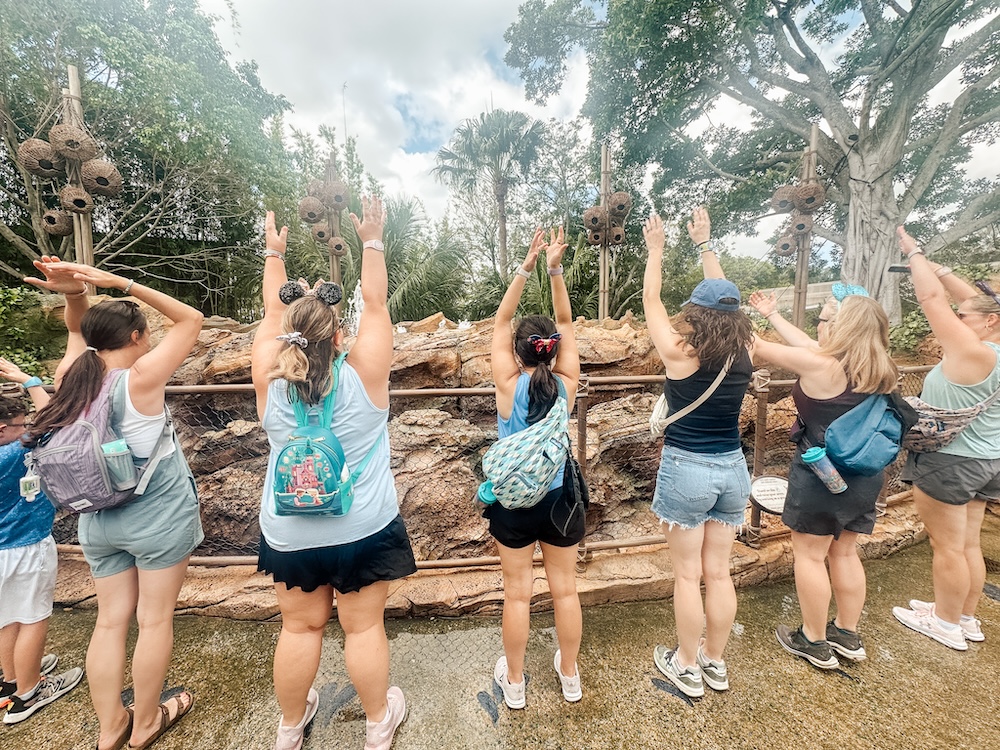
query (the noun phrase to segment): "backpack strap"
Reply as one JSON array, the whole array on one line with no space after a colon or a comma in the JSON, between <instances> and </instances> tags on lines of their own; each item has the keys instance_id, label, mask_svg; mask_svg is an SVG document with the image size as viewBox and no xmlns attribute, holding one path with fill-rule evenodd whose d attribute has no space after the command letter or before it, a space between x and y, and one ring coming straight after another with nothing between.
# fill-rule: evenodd
<instances>
[{"instance_id":1,"label":"backpack strap","mask_svg":"<svg viewBox=\"0 0 1000 750\"><path fill-rule=\"evenodd\" d=\"M720 371L711 385L695 400L682 409L660 421L659 431L665 430L670 425L691 413L707 400L718 388L729 372L732 365L734 363L735 355L729 357L724 366Z\"/></svg>"},{"instance_id":2,"label":"backpack strap","mask_svg":"<svg viewBox=\"0 0 1000 750\"><path fill-rule=\"evenodd\" d=\"M339 385L340 372L347 355L345 351L335 359L331 366L332 378L332 387L322 403L322 411L318 423L328 428L332 423L335 407L335 401ZM308 425L311 417L316 415L317 405L307 407L299 398L297 390L290 386L289 397L292 404L296 419L297 426L302 427Z\"/></svg>"},{"instance_id":3,"label":"backpack strap","mask_svg":"<svg viewBox=\"0 0 1000 750\"><path fill-rule=\"evenodd\" d=\"M140 479L133 492L137 497L145 492L151 480L154 471L166 454L168 446L172 444L173 433L172 416L168 407L164 403L164 424L150 455L138 469ZM125 410L127 381L124 376L127 370L113 370L109 377L115 377L110 387L111 393L110 401L109 424L113 432L118 436L122 436L120 425L124 417Z\"/></svg>"}]
</instances>

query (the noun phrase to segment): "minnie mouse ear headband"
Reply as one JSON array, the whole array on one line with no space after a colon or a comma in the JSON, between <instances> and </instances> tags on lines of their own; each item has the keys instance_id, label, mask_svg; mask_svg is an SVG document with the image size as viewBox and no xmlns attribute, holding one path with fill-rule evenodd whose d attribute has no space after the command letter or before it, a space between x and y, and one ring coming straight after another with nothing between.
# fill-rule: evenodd
<instances>
[{"instance_id":1,"label":"minnie mouse ear headband","mask_svg":"<svg viewBox=\"0 0 1000 750\"><path fill-rule=\"evenodd\" d=\"M846 284L841 282L837 282L832 285L831 294L838 302L842 302L847 296L855 296L870 297L869 292L862 286L858 285Z\"/></svg>"},{"instance_id":2,"label":"minnie mouse ear headband","mask_svg":"<svg viewBox=\"0 0 1000 750\"><path fill-rule=\"evenodd\" d=\"M343 298L341 286L333 282L325 282L321 283L311 290L305 289L299 282L289 281L281 286L278 293L279 298L283 304L289 305L296 300L307 295L313 295L322 302L329 306L337 305Z\"/></svg>"}]
</instances>

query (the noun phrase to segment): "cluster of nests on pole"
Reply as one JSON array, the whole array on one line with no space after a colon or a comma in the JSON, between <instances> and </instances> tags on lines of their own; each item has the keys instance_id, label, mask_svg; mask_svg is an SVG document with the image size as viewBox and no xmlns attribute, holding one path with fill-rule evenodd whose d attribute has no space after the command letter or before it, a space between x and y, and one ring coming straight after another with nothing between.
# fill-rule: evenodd
<instances>
[{"instance_id":1,"label":"cluster of nests on pole","mask_svg":"<svg viewBox=\"0 0 1000 750\"><path fill-rule=\"evenodd\" d=\"M94 207L94 196L118 197L122 190L122 176L111 162L98 158L100 148L94 138L82 128L69 124L58 124L51 128L48 141L37 138L29 138L20 144L17 151L17 160L26 171L44 180L56 182L67 177L67 168L72 162L79 165L81 186L66 184L58 193L60 208L50 209L43 214L42 223L46 232L53 236L67 236L73 233L73 214L90 214Z\"/></svg>"},{"instance_id":2,"label":"cluster of nests on pole","mask_svg":"<svg viewBox=\"0 0 1000 750\"><path fill-rule=\"evenodd\" d=\"M583 223L588 233L587 240L588 244L596 246L602 245L607 239L607 244L611 246L619 246L625 241L624 221L632 207L632 198L627 192L615 192L610 195L608 206L596 206L586 209L583 214Z\"/></svg>"},{"instance_id":3,"label":"cluster of nests on pole","mask_svg":"<svg viewBox=\"0 0 1000 750\"><path fill-rule=\"evenodd\" d=\"M810 234L813 228L813 220L811 214L825 203L825 190L819 182L810 182L796 186L780 186L774 193L771 200L771 207L777 213L791 213L790 223L776 244L775 251L777 255L784 257L792 256L797 250L800 237Z\"/></svg>"},{"instance_id":4,"label":"cluster of nests on pole","mask_svg":"<svg viewBox=\"0 0 1000 750\"><path fill-rule=\"evenodd\" d=\"M312 236L319 244L325 244L333 255L339 257L346 255L349 248L346 240L339 235L341 214L347 208L350 195L346 184L338 180L328 181L315 180L309 184L306 197L300 201L298 207L300 219L304 222L312 225Z\"/></svg>"}]
</instances>

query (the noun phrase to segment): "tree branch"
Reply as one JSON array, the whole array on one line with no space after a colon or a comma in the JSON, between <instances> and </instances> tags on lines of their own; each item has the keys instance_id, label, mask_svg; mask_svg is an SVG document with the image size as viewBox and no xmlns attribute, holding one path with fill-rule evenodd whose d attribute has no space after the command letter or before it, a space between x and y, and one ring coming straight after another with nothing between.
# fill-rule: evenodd
<instances>
[{"instance_id":1,"label":"tree branch","mask_svg":"<svg viewBox=\"0 0 1000 750\"><path fill-rule=\"evenodd\" d=\"M846 235L818 224L814 223L811 231L818 236L837 245L842 248L846 248L847 244L847 240Z\"/></svg>"},{"instance_id":2,"label":"tree branch","mask_svg":"<svg viewBox=\"0 0 1000 750\"><path fill-rule=\"evenodd\" d=\"M983 194L973 199L954 221L951 228L939 234L930 240L925 247L925 251L930 255L948 245L985 227L1000 221L1000 185L988 193Z\"/></svg>"}]
</instances>

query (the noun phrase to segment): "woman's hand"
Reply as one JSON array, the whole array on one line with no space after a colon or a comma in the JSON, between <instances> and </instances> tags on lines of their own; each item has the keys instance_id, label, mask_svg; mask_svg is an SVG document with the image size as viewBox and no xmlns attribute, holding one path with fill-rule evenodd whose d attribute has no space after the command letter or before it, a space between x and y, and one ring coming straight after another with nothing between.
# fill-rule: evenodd
<instances>
[{"instance_id":1,"label":"woman's hand","mask_svg":"<svg viewBox=\"0 0 1000 750\"><path fill-rule=\"evenodd\" d=\"M564 253L568 246L564 240L564 230L561 225L557 230L554 228L550 230L550 235L549 242L546 248L546 261L548 269L555 269L561 265Z\"/></svg>"},{"instance_id":2,"label":"woman's hand","mask_svg":"<svg viewBox=\"0 0 1000 750\"><path fill-rule=\"evenodd\" d=\"M40 259L33 262L34 266L46 276L45 280L34 277L24 277L24 282L51 292L61 294L78 295L87 290L86 286L70 276L58 272L52 264L62 264L57 256L42 255Z\"/></svg>"},{"instance_id":3,"label":"woman's hand","mask_svg":"<svg viewBox=\"0 0 1000 750\"><path fill-rule=\"evenodd\" d=\"M776 294L772 292L770 295L765 295L763 292L755 291L750 296L747 303L756 310L761 316L766 317L777 310L777 299Z\"/></svg>"},{"instance_id":4,"label":"woman's hand","mask_svg":"<svg viewBox=\"0 0 1000 750\"><path fill-rule=\"evenodd\" d=\"M522 269L529 273L533 272L536 266L538 257L542 250L546 245L542 228L536 228L524 260L521 265Z\"/></svg>"},{"instance_id":5,"label":"woman's hand","mask_svg":"<svg viewBox=\"0 0 1000 750\"><path fill-rule=\"evenodd\" d=\"M279 232L276 227L275 216L274 211L267 211L265 221L265 249L278 252L283 255L286 254L288 227L283 225Z\"/></svg>"},{"instance_id":6,"label":"woman's hand","mask_svg":"<svg viewBox=\"0 0 1000 750\"><path fill-rule=\"evenodd\" d=\"M908 258L915 253L921 251L915 240L912 236L908 234L903 226L899 226L897 232L899 246L901 250Z\"/></svg>"},{"instance_id":7,"label":"woman's hand","mask_svg":"<svg viewBox=\"0 0 1000 750\"><path fill-rule=\"evenodd\" d=\"M376 196L362 196L361 200L362 206L363 219L359 220L355 213L351 213L350 216L356 232L362 243L374 240L382 241L386 218L386 210L382 199Z\"/></svg>"},{"instance_id":8,"label":"woman's hand","mask_svg":"<svg viewBox=\"0 0 1000 750\"><path fill-rule=\"evenodd\" d=\"M88 283L100 288L115 288L123 290L129 284L129 280L121 276L84 264L58 261L54 262L44 263L39 267L48 278L58 278L60 285L71 278L79 282ZM77 283L77 290L81 286Z\"/></svg>"},{"instance_id":9,"label":"woman's hand","mask_svg":"<svg viewBox=\"0 0 1000 750\"><path fill-rule=\"evenodd\" d=\"M643 226L643 235L648 252L662 252L664 248L665 240L664 226L661 217L652 213Z\"/></svg>"},{"instance_id":10,"label":"woman's hand","mask_svg":"<svg viewBox=\"0 0 1000 750\"><path fill-rule=\"evenodd\" d=\"M692 219L687 224L687 229L692 242L697 246L709 241L711 236L711 224L708 212L704 207L698 207L692 213Z\"/></svg>"},{"instance_id":11,"label":"woman's hand","mask_svg":"<svg viewBox=\"0 0 1000 750\"><path fill-rule=\"evenodd\" d=\"M23 384L30 379L30 376L22 371L17 365L10 361L0 357L0 378L16 383Z\"/></svg>"}]
</instances>

